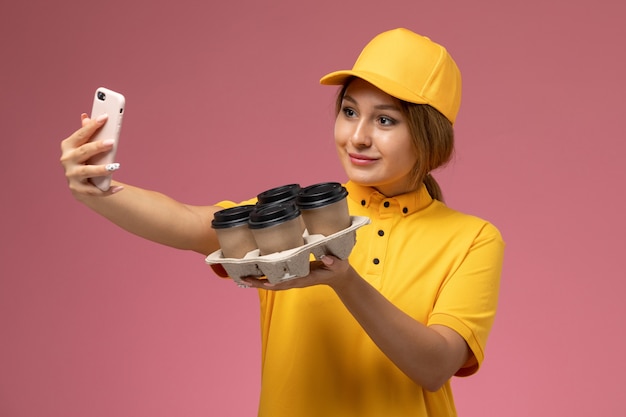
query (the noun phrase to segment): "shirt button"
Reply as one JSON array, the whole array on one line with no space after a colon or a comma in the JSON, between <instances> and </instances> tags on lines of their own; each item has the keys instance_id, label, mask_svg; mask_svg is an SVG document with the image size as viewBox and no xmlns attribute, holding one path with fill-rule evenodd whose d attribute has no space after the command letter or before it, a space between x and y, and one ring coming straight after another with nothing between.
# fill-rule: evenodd
<instances>
[{"instance_id":1,"label":"shirt button","mask_svg":"<svg viewBox=\"0 0 626 417\"><path fill-rule=\"evenodd\" d=\"M402 211L405 215L408 211L408 208L406 207L405 206L402 210Z\"/></svg>"},{"instance_id":2,"label":"shirt button","mask_svg":"<svg viewBox=\"0 0 626 417\"><path fill-rule=\"evenodd\" d=\"M384 202L384 207L387 208L390 206L390 203L387 201Z\"/></svg>"},{"instance_id":3,"label":"shirt button","mask_svg":"<svg viewBox=\"0 0 626 417\"><path fill-rule=\"evenodd\" d=\"M379 230L378 233L378 235L382 237L383 235L384 237L384 232L383 230Z\"/></svg>"},{"instance_id":4,"label":"shirt button","mask_svg":"<svg viewBox=\"0 0 626 417\"><path fill-rule=\"evenodd\" d=\"M366 205L366 201L365 200L361 200L361 205L364 206Z\"/></svg>"},{"instance_id":5,"label":"shirt button","mask_svg":"<svg viewBox=\"0 0 626 417\"><path fill-rule=\"evenodd\" d=\"M380 261L378 258L374 258L373 261L374 264L377 265L381 262Z\"/></svg>"}]
</instances>

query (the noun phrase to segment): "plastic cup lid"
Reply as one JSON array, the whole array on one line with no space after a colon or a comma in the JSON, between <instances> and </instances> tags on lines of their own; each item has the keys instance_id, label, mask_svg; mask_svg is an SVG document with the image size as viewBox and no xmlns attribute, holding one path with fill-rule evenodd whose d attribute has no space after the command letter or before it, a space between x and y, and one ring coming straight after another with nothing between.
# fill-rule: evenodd
<instances>
[{"instance_id":1,"label":"plastic cup lid","mask_svg":"<svg viewBox=\"0 0 626 417\"><path fill-rule=\"evenodd\" d=\"M278 203L288 201L294 199L297 195L301 188L299 184L289 184L270 189L263 192L257 195L258 201L261 204Z\"/></svg>"},{"instance_id":2,"label":"plastic cup lid","mask_svg":"<svg viewBox=\"0 0 626 417\"><path fill-rule=\"evenodd\" d=\"M223 209L215 213L211 225L213 229L221 229L245 225L248 223L250 213L255 209L256 205L243 205L230 208Z\"/></svg>"},{"instance_id":3,"label":"plastic cup lid","mask_svg":"<svg viewBox=\"0 0 626 417\"><path fill-rule=\"evenodd\" d=\"M299 208L292 202L288 203L270 204L258 204L250 214L248 224L251 229L259 229L269 227L297 218L300 214Z\"/></svg>"},{"instance_id":4,"label":"plastic cup lid","mask_svg":"<svg viewBox=\"0 0 626 417\"><path fill-rule=\"evenodd\" d=\"M312 185L304 188L300 191L296 199L297 206L302 209L313 209L337 202L345 198L348 194L347 190L340 183L334 182L327 182Z\"/></svg>"}]
</instances>

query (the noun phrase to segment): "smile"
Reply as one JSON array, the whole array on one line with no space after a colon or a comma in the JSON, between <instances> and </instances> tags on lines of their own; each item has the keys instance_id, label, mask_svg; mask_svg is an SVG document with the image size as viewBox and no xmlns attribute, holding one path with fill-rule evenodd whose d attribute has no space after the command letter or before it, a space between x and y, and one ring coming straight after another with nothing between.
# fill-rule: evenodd
<instances>
[{"instance_id":1,"label":"smile","mask_svg":"<svg viewBox=\"0 0 626 417\"><path fill-rule=\"evenodd\" d=\"M376 162L378 159L359 154L357 154L349 153L348 155L352 164L362 166L370 165Z\"/></svg>"}]
</instances>

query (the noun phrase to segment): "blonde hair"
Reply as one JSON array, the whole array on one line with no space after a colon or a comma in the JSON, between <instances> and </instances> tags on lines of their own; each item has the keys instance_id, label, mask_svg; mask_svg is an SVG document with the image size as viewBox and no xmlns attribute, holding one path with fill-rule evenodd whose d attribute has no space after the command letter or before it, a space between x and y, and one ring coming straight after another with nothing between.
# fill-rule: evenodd
<instances>
[{"instance_id":1,"label":"blonde hair","mask_svg":"<svg viewBox=\"0 0 626 417\"><path fill-rule=\"evenodd\" d=\"M417 187L420 183L424 183L431 197L436 200L443 201L443 194L439 185L430 172L441 167L450 161L454 151L454 132L452 123L441 113L432 106L425 104L418 104L399 100L402 112L406 119L412 139L413 146L416 156L416 162L411 172L413 184ZM346 81L337 96L335 105L336 115L341 111L343 98L350 83L354 78L354 76Z\"/></svg>"}]
</instances>

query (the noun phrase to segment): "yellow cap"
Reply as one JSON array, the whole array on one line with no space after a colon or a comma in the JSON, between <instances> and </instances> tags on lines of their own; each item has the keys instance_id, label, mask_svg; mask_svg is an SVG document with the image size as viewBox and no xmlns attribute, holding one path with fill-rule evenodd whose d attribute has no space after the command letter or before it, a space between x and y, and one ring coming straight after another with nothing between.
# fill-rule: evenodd
<instances>
[{"instance_id":1,"label":"yellow cap","mask_svg":"<svg viewBox=\"0 0 626 417\"><path fill-rule=\"evenodd\" d=\"M432 106L444 115L450 122L454 123L460 106L461 96L461 74L456 64L445 48L425 37L403 28L398 28L379 34L365 46L351 70L336 71L326 75L319 82L325 85L342 85L349 77L353 76L363 79L390 95L404 101Z\"/></svg>"}]
</instances>

